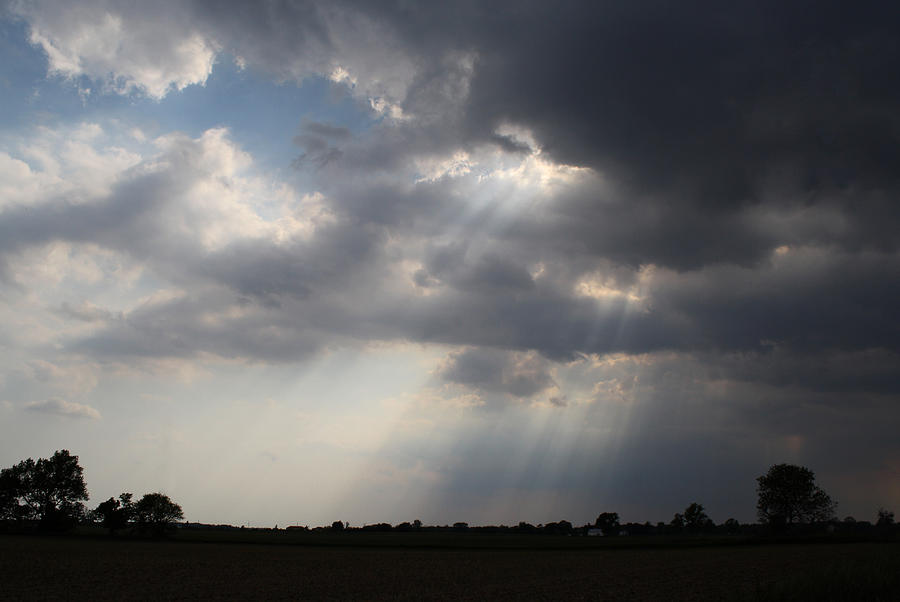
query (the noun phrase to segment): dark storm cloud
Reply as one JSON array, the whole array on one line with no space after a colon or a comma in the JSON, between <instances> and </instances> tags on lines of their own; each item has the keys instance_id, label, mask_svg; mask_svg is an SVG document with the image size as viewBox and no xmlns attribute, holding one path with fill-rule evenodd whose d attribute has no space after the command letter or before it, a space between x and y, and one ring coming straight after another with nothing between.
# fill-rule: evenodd
<instances>
[{"instance_id":1,"label":"dark storm cloud","mask_svg":"<svg viewBox=\"0 0 900 602\"><path fill-rule=\"evenodd\" d=\"M895 111L900 92L894 73L900 65L900 52L893 32L900 21L897 8L883 3L864 3L849 9L841 3L751 3L666 5L654 2L577 4L517 3L513 6L433 5L412 8L386 3L359 8L386 24L425 65L403 103L410 113L435 103L427 61L440 65L449 51L470 51L477 55L463 108L444 119L471 142L497 140L495 128L509 121L532 129L545 153L562 162L595 168L613 181L623 202L609 209L587 199L568 206L568 214L588 231L609 222L619 225L620 236L595 236L589 251L635 263L650 262L685 269L722 261L753 264L779 243L745 215L760 206L836 208L846 221L842 233L826 241L851 248L896 249L898 172L900 124ZM807 240L821 239L823 232L806 232Z\"/></svg>"},{"instance_id":2,"label":"dark storm cloud","mask_svg":"<svg viewBox=\"0 0 900 602\"><path fill-rule=\"evenodd\" d=\"M900 357L897 352L874 348L842 352L833 350L803 354L777 348L773 348L764 352L727 354L719 357L702 357L712 367L708 378L725 377L738 381L764 383L777 387L795 387L809 390L812 394L831 393L841 395L854 392L865 396L894 395L900 392Z\"/></svg>"},{"instance_id":3,"label":"dark storm cloud","mask_svg":"<svg viewBox=\"0 0 900 602\"><path fill-rule=\"evenodd\" d=\"M320 228L313 240L293 240L283 244L274 244L269 240L252 239L234 242L218 252L202 257L192 258L194 274L226 286L241 295L276 303L279 298L305 298L315 293L324 294L336 288L347 287L380 253L381 234L376 229L345 222L341 222Z\"/></svg>"},{"instance_id":4,"label":"dark storm cloud","mask_svg":"<svg viewBox=\"0 0 900 602\"><path fill-rule=\"evenodd\" d=\"M748 348L774 341L799 352L831 348L848 350L878 347L897 351L900 340L900 330L893 318L899 294L900 260L895 254L851 254L797 251L797 257L786 256L769 267L750 270L718 268L679 277L672 274L660 277L654 294L661 310L688 317L694 324L693 330L712 346Z\"/></svg>"},{"instance_id":5,"label":"dark storm cloud","mask_svg":"<svg viewBox=\"0 0 900 602\"><path fill-rule=\"evenodd\" d=\"M669 5L641 2L577 7L541 4L532 11L513 11L505 35L480 38L476 43L481 52L470 103L481 123L493 124L502 119L521 120L535 128L546 149L562 161L618 171L639 189L693 196L696 202L717 207L754 199L759 177L784 162L794 163L811 191L858 182L895 186L897 120L890 116L899 91L893 74L900 56L893 32L898 11L879 3L864 3L849 10L842 3L753 3Z\"/></svg>"},{"instance_id":6,"label":"dark storm cloud","mask_svg":"<svg viewBox=\"0 0 900 602\"><path fill-rule=\"evenodd\" d=\"M131 361L135 359L172 358L193 358L202 352L228 358L250 358L257 361L274 362L302 359L310 356L321 348L326 339L305 321L289 320L268 308L248 307L246 312L240 313L241 303L230 298L222 299L221 291L212 291L206 294L196 292L193 296L146 304L134 310L95 334L80 338L69 345L69 350L90 355L108 361Z\"/></svg>"},{"instance_id":7,"label":"dark storm cloud","mask_svg":"<svg viewBox=\"0 0 900 602\"><path fill-rule=\"evenodd\" d=\"M519 398L530 397L547 389L555 384L550 369L550 363L539 356L524 354L514 354L488 349L476 349L466 350L451 354L439 372L439 377L448 382L466 385L488 392L502 392Z\"/></svg>"},{"instance_id":8,"label":"dark storm cloud","mask_svg":"<svg viewBox=\"0 0 900 602\"><path fill-rule=\"evenodd\" d=\"M431 245L425 255L425 268L427 275L439 281L450 283L455 289L487 294L506 290L515 290L526 291L534 287L534 281L524 266L512 260L492 255L483 255L474 261L466 261L466 249L458 244L439 246Z\"/></svg>"}]
</instances>

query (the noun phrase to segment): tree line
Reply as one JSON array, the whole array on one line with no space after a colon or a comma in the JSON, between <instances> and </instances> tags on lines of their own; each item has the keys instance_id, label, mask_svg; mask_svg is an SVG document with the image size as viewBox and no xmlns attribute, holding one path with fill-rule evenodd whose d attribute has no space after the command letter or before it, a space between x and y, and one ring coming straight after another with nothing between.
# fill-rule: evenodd
<instances>
[{"instance_id":1,"label":"tree line","mask_svg":"<svg viewBox=\"0 0 900 602\"><path fill-rule=\"evenodd\" d=\"M770 467L767 473L757 478L757 525L742 525L733 517L718 525L707 515L703 505L695 502L687 506L683 512L676 513L670 522L621 524L618 512L602 512L593 523L577 527L565 520L537 525L522 522L514 526L484 526L472 527L462 522L441 526L425 526L419 521L401 523L395 526L385 523L366 525L352 529L345 523L336 520L330 527L317 527L312 531L373 531L377 532L400 531L471 531L483 533L525 533L602 535L607 537L621 535L734 534L759 532L759 526L769 532L781 533L796 529L801 525L831 524L837 523L845 530L860 532L873 524L866 521L858 521L849 516L839 523L836 519L836 504L827 493L816 484L814 472L807 468L788 464L778 464ZM875 527L889 530L894 524L894 513L881 508L878 512Z\"/></svg>"},{"instance_id":2,"label":"tree line","mask_svg":"<svg viewBox=\"0 0 900 602\"><path fill-rule=\"evenodd\" d=\"M132 493L122 493L118 499L111 498L89 512L84 504L88 499L87 488L78 459L67 450L58 450L49 458L27 459L0 471L0 520L18 523L36 523L40 529L50 531L66 530L82 522L100 522L112 532L129 527L158 534L174 523L183 519L183 510L166 495L158 492L146 494L134 503Z\"/></svg>"},{"instance_id":3,"label":"tree line","mask_svg":"<svg viewBox=\"0 0 900 602\"><path fill-rule=\"evenodd\" d=\"M27 459L0 471L0 520L6 523L35 524L41 529L56 531L68 529L80 523L102 524L111 534L127 529L159 535L184 518L182 507L161 492L147 493L134 503L132 493L126 492L102 502L94 510L88 510L84 503L89 499L79 459L67 450L58 450L49 458ZM737 533L745 528L733 517L718 526L709 518L702 504L693 502L668 523L629 523L622 526L617 512L602 512L592 524L576 527L564 520L535 526L521 521L517 526L493 526L471 527L464 521L441 527L424 525L419 520L393 525L382 523L352 529L341 520L313 530L342 531L393 531L446 530L463 531L601 535L605 536L689 533ZM788 464L776 464L757 480L757 517L761 526L776 532L788 531L798 525L835 523L836 502L816 484L814 474L809 468ZM879 509L875 527L890 528L894 526L894 512ZM846 527L860 528L872 524L846 517L841 523Z\"/></svg>"}]
</instances>

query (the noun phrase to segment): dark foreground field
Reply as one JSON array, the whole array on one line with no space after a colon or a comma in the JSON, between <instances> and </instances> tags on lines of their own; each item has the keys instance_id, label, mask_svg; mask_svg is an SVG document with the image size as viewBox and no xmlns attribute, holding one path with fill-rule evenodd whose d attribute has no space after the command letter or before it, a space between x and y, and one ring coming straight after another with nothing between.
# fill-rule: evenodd
<instances>
[{"instance_id":1,"label":"dark foreground field","mask_svg":"<svg viewBox=\"0 0 900 602\"><path fill-rule=\"evenodd\" d=\"M129 599L438 599L757 600L900 600L900 543L803 544L595 549L537 547L533 549L482 549L393 547L336 547L171 541L105 540L97 537L0 536L0 599L82 599L86 600Z\"/></svg>"}]
</instances>

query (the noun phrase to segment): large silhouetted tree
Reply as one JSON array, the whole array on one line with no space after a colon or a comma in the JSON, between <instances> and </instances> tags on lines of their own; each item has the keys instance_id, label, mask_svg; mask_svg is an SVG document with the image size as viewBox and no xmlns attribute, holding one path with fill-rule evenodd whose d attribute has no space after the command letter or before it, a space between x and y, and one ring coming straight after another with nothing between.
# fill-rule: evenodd
<instances>
[{"instance_id":1,"label":"large silhouetted tree","mask_svg":"<svg viewBox=\"0 0 900 602\"><path fill-rule=\"evenodd\" d=\"M71 455L68 450L57 450L50 459L40 458L36 461L30 458L0 472L0 516L7 519L40 520L42 528L61 529L74 525L84 514L84 502L88 498L82 468L78 463L78 457Z\"/></svg>"},{"instance_id":2,"label":"large silhouetted tree","mask_svg":"<svg viewBox=\"0 0 900 602\"><path fill-rule=\"evenodd\" d=\"M766 475L758 477L758 502L757 506L759 521L777 527L800 523L809 523L829 520L834 516L835 504L827 494L816 485L814 473L807 468L788 464L780 464L771 466Z\"/></svg>"},{"instance_id":3,"label":"large silhouetted tree","mask_svg":"<svg viewBox=\"0 0 900 602\"><path fill-rule=\"evenodd\" d=\"M155 535L162 535L172 523L183 519L183 512L181 507L170 499L167 495L158 492L145 494L135 505L135 512L139 526L145 529L149 529Z\"/></svg>"}]
</instances>

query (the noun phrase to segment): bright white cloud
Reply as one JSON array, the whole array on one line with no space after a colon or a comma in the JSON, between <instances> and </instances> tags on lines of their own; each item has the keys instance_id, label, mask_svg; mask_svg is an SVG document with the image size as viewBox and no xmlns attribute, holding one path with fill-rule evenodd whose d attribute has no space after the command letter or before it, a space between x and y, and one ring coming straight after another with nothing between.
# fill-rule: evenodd
<instances>
[{"instance_id":1,"label":"bright white cloud","mask_svg":"<svg viewBox=\"0 0 900 602\"><path fill-rule=\"evenodd\" d=\"M304 203L290 186L255 170L250 156L231 141L226 128L211 129L194 139L179 133L164 135L145 144L128 133L95 124L84 124L71 128L40 128L36 136L13 145L0 154L0 173L6 175L10 194L3 199L9 207L38 206L48 211L47 218L66 207L75 212L79 206L87 210L107 202L111 213L135 200L127 195L148 194L148 201L164 204L167 210L147 216L141 227L152 226L160 231L144 230L144 236L159 235L174 236L209 250L219 249L241 238L283 238L297 231L309 231L310 221L325 220L326 204L321 195L306 195ZM132 189L142 179L175 187L157 191ZM61 230L57 233L46 232L54 240L71 240L64 224L55 224ZM104 230L103 224L96 224L97 235Z\"/></svg>"},{"instance_id":2,"label":"bright white cloud","mask_svg":"<svg viewBox=\"0 0 900 602\"><path fill-rule=\"evenodd\" d=\"M88 122L70 126L66 125L54 128L40 127L27 138L8 138L0 142L0 210L13 205L34 205L54 199L78 204L109 193L113 184L130 168L140 162L142 150L116 132L108 132L97 123Z\"/></svg>"},{"instance_id":3,"label":"bright white cloud","mask_svg":"<svg viewBox=\"0 0 900 602\"><path fill-rule=\"evenodd\" d=\"M47 54L50 72L67 77L87 76L102 83L104 90L126 93L138 90L160 100L172 89L181 90L191 84L203 84L211 72L217 49L215 42L198 32L185 22L184 13L177 3L153 7L152 19L137 5L131 7L100 2L88 3L23 2L16 5L17 12L29 22L31 42L42 47Z\"/></svg>"},{"instance_id":4,"label":"bright white cloud","mask_svg":"<svg viewBox=\"0 0 900 602\"><path fill-rule=\"evenodd\" d=\"M225 129L211 129L195 139L175 133L144 142L112 125L83 124L75 127L40 128L32 138L9 142L0 158L0 169L17 177L14 193L0 210L0 225L5 231L0 251L0 272L9 284L0 300L0 315L6 323L20 325L4 337L11 349L44 348L42 360L51 360L67 341L78 340L159 308L188 305L198 309L197 323L225 337L232 325L260 320L256 308L240 306L234 293L205 308L194 297L220 298L222 290L208 288L225 260L213 259L234 245L265 245L278 255L298 240L308 240L331 223L327 200L320 194L298 195L291 186L256 169L250 156L231 141ZM170 289L179 291L177 298L159 296Z\"/></svg>"}]
</instances>

